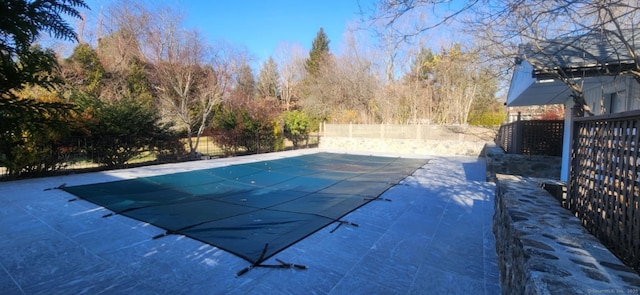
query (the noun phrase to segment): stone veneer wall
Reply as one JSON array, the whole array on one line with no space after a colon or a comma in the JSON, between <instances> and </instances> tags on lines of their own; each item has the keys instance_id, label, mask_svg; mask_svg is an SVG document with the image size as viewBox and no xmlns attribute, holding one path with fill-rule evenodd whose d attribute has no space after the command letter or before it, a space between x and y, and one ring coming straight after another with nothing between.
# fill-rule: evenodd
<instances>
[{"instance_id":1,"label":"stone veneer wall","mask_svg":"<svg viewBox=\"0 0 640 295\"><path fill-rule=\"evenodd\" d=\"M630 268L624 265L581 225L580 221L567 210L561 207L558 202L539 186L546 180L497 174L495 208L493 224L503 294L640 294L640 276Z\"/></svg>"},{"instance_id":2,"label":"stone veneer wall","mask_svg":"<svg viewBox=\"0 0 640 295\"><path fill-rule=\"evenodd\" d=\"M485 141L468 141L446 140L427 140L405 139L358 138L340 137L322 137L319 144L319 148L358 151L373 151L385 153L411 154L426 155L452 155L481 156L484 147L486 143Z\"/></svg>"},{"instance_id":3,"label":"stone veneer wall","mask_svg":"<svg viewBox=\"0 0 640 295\"><path fill-rule=\"evenodd\" d=\"M531 155L531 156L516 154L507 154L498 146L493 143L488 143L485 149L487 176L487 181L494 182L496 174L504 174L553 179L560 179L562 157L543 156Z\"/></svg>"}]
</instances>

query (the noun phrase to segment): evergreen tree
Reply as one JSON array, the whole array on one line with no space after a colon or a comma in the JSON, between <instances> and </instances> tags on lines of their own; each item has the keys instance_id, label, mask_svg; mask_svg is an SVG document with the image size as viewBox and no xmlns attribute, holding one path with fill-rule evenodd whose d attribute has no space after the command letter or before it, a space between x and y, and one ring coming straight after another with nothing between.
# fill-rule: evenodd
<instances>
[{"instance_id":1,"label":"evergreen tree","mask_svg":"<svg viewBox=\"0 0 640 295\"><path fill-rule=\"evenodd\" d=\"M145 65L144 62L139 59L134 57L130 60L128 72L126 78L126 92L124 96L138 99L139 101L151 104L153 100L152 89L151 83L147 77L144 69Z\"/></svg>"},{"instance_id":2,"label":"evergreen tree","mask_svg":"<svg viewBox=\"0 0 640 295\"><path fill-rule=\"evenodd\" d=\"M63 13L75 18L80 18L80 13L76 8L87 8L83 0L67 0L63 1L53 0L36 1L16 0L1 0L0 10L0 66L0 133L16 131L12 129L24 123L28 125L42 123L53 114L64 112L65 106L59 103L46 103L28 99L19 99L15 94L29 85L36 85L49 88L57 82L51 74L56 64L55 54L50 50L44 50L37 46L32 46L39 34L46 32L59 39L68 40L77 40L77 35L60 14Z\"/></svg>"},{"instance_id":3,"label":"evergreen tree","mask_svg":"<svg viewBox=\"0 0 640 295\"><path fill-rule=\"evenodd\" d=\"M243 100L253 98L256 89L256 85L253 72L250 66L243 62L238 71L236 79L236 87L235 91L239 98Z\"/></svg>"},{"instance_id":4,"label":"evergreen tree","mask_svg":"<svg viewBox=\"0 0 640 295\"><path fill-rule=\"evenodd\" d=\"M25 151L35 150L37 143L50 139L49 135L60 130L66 125L64 121L71 109L69 105L55 100L55 98L44 101L35 96L18 96L21 92L30 86L39 86L50 89L60 81L52 73L57 64L54 52L33 45L40 33L47 33L56 38L66 40L77 40L77 35L61 14L65 14L75 18L80 18L80 13L76 8L88 8L83 0L46 0L38 1L16 0L0 0L0 71L0 166L9 167L9 173L19 173L26 170L30 170L34 163L43 162L38 157L27 161L21 161ZM49 169L50 165L45 165L44 169Z\"/></svg>"},{"instance_id":5,"label":"evergreen tree","mask_svg":"<svg viewBox=\"0 0 640 295\"><path fill-rule=\"evenodd\" d=\"M309 58L305 62L305 68L311 76L317 76L321 64L325 62L329 54L329 45L330 41L324 31L322 27L321 27L312 43L312 47L309 54Z\"/></svg>"},{"instance_id":6,"label":"evergreen tree","mask_svg":"<svg viewBox=\"0 0 640 295\"><path fill-rule=\"evenodd\" d=\"M435 64L436 60L436 56L432 52L431 48L422 47L418 53L413 57L411 66L411 70L407 77L409 79L412 81L423 81L428 80L432 78Z\"/></svg>"},{"instance_id":7,"label":"evergreen tree","mask_svg":"<svg viewBox=\"0 0 640 295\"><path fill-rule=\"evenodd\" d=\"M277 66L273 58L269 57L269 58L263 65L261 69L258 77L257 88L258 95L262 98L276 98L280 97L279 85L278 84L280 78L278 73Z\"/></svg>"},{"instance_id":8,"label":"evergreen tree","mask_svg":"<svg viewBox=\"0 0 640 295\"><path fill-rule=\"evenodd\" d=\"M87 43L82 43L75 47L72 55L66 60L69 70L67 70L65 74L66 82L76 89L90 95L95 98L100 97L100 87L106 72L100 60L96 51Z\"/></svg>"}]
</instances>

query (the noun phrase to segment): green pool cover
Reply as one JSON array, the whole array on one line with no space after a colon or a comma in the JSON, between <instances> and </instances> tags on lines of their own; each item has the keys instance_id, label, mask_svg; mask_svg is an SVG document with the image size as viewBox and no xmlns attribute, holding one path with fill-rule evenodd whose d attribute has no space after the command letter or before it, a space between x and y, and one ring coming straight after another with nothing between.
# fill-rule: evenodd
<instances>
[{"instance_id":1,"label":"green pool cover","mask_svg":"<svg viewBox=\"0 0 640 295\"><path fill-rule=\"evenodd\" d=\"M63 190L120 214L155 225L166 230L168 234L181 234L228 251L256 265L318 230L334 222L340 222L341 217L371 201L425 164L427 160L368 156L328 153L318 153L295 157L150 177L86 185L64 187Z\"/></svg>"}]
</instances>

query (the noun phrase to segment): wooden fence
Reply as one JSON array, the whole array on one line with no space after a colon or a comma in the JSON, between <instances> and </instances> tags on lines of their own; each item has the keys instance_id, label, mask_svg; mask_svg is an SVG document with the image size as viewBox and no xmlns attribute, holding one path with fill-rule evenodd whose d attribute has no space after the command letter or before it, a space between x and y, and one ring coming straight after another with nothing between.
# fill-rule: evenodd
<instances>
[{"instance_id":1,"label":"wooden fence","mask_svg":"<svg viewBox=\"0 0 640 295\"><path fill-rule=\"evenodd\" d=\"M564 127L564 121L560 120L522 120L503 125L499 129L496 142L506 153L511 154L535 155L554 156L562 156L562 150Z\"/></svg>"},{"instance_id":2,"label":"wooden fence","mask_svg":"<svg viewBox=\"0 0 640 295\"><path fill-rule=\"evenodd\" d=\"M385 139L416 140L442 140L465 141L488 141L495 138L495 131L487 128L465 125L443 125L403 124L335 124L323 123L320 127L320 132L323 137L337 137L360 138Z\"/></svg>"},{"instance_id":3,"label":"wooden fence","mask_svg":"<svg viewBox=\"0 0 640 295\"><path fill-rule=\"evenodd\" d=\"M640 140L640 110L624 113L585 118L576 118L574 128L569 189L566 206L582 221L583 225L624 262L640 272L640 168L639 144Z\"/></svg>"}]
</instances>

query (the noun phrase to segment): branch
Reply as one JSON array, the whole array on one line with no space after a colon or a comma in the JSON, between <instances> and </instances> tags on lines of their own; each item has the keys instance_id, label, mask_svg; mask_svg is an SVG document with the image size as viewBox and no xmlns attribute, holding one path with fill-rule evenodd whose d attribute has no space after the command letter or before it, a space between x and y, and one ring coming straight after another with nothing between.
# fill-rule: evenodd
<instances>
[{"instance_id":1,"label":"branch","mask_svg":"<svg viewBox=\"0 0 640 295\"><path fill-rule=\"evenodd\" d=\"M601 8L610 16L612 22L616 28L617 32L608 31L618 37L625 47L630 56L633 60L635 65L636 70L629 71L634 75L636 79L640 79L640 76L634 74L640 70L640 57L636 54L634 46L632 46L626 38L623 33L623 29L621 28L620 23L616 20L618 19L614 14L612 10L607 6L603 5ZM633 37L635 39L635 33Z\"/></svg>"},{"instance_id":2,"label":"branch","mask_svg":"<svg viewBox=\"0 0 640 295\"><path fill-rule=\"evenodd\" d=\"M407 14L413 11L430 6L433 10L438 6L444 4L450 4L450 1L442 0L410 0L398 1L382 0L379 5L378 9L382 11L382 16L374 16L371 21L376 22L385 18L384 27L391 28L395 25L397 21ZM465 3L463 7L442 18L434 24L419 28L416 32L407 34L400 34L402 42L425 32L439 27L453 20L463 13L469 10L478 4L479 0L473 0ZM400 33L397 29L396 32Z\"/></svg>"}]
</instances>

